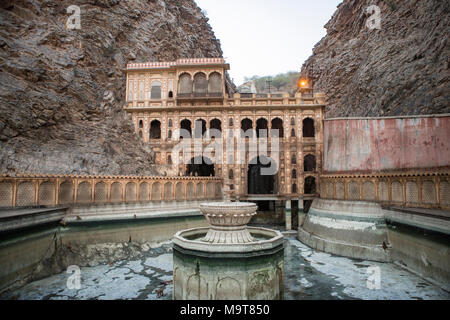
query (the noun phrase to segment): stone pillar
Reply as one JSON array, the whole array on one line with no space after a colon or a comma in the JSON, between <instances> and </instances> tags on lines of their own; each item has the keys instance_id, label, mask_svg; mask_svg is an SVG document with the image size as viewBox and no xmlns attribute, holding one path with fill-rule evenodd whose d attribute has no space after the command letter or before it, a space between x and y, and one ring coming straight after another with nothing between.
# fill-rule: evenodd
<instances>
[{"instance_id":1,"label":"stone pillar","mask_svg":"<svg viewBox=\"0 0 450 320\"><path fill-rule=\"evenodd\" d=\"M304 221L306 217L306 215L304 211L304 205L303 198L299 198L298 201L298 227L300 228L302 226Z\"/></svg>"},{"instance_id":2,"label":"stone pillar","mask_svg":"<svg viewBox=\"0 0 450 320\"><path fill-rule=\"evenodd\" d=\"M289 198L285 203L285 225L286 231L288 231L292 229L291 212L291 201Z\"/></svg>"}]
</instances>

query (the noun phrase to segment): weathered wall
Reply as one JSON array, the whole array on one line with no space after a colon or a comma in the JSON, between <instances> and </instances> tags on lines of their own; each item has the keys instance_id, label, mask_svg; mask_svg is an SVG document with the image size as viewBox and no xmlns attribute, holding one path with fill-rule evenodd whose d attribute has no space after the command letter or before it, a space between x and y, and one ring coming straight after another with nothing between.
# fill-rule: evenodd
<instances>
[{"instance_id":1,"label":"weathered wall","mask_svg":"<svg viewBox=\"0 0 450 320\"><path fill-rule=\"evenodd\" d=\"M450 115L435 117L382 118L364 119L345 119L325 120L324 125L324 173L349 172L368 172L422 168L450 167Z\"/></svg>"}]
</instances>

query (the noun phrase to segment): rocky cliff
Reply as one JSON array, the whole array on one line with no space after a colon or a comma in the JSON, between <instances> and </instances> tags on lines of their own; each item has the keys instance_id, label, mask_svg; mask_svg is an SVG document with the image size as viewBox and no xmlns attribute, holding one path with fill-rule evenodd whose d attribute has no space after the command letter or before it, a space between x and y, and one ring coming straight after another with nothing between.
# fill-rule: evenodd
<instances>
[{"instance_id":1,"label":"rocky cliff","mask_svg":"<svg viewBox=\"0 0 450 320\"><path fill-rule=\"evenodd\" d=\"M315 77L315 88L325 92L328 97L327 117L358 116L388 116L445 113L450 112L450 84L449 80L450 54L449 34L450 30L450 1L434 0L344 0L326 26L327 34L315 47L312 55L302 67L302 75ZM380 9L381 24L379 29L367 28L366 21L375 19L374 12L367 13L365 9L374 4L378 5Z\"/></svg>"},{"instance_id":2,"label":"rocky cliff","mask_svg":"<svg viewBox=\"0 0 450 320\"><path fill-rule=\"evenodd\" d=\"M129 61L170 61L185 57L222 57L220 43L215 37L207 20L193 0L57 0L17 0L0 2L0 173L16 174L26 172L69 174L127 174L146 175L159 174L158 169L153 166L154 156L150 148L140 141L135 134L130 119L122 109L125 92L125 74L123 70ZM81 29L66 29L66 21L71 15L66 9L73 4L80 7Z\"/></svg>"}]
</instances>

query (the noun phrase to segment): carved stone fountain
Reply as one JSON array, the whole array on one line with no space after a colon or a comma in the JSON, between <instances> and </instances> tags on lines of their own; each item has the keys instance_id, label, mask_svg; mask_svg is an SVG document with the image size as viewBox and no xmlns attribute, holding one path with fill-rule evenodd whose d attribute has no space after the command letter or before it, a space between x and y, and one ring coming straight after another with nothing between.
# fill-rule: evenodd
<instances>
[{"instance_id":1,"label":"carved stone fountain","mask_svg":"<svg viewBox=\"0 0 450 320\"><path fill-rule=\"evenodd\" d=\"M200 209L210 226L206 228L198 228L180 231L174 237L174 299L181 300L232 299L283 299L283 237L280 232L264 228L247 227L247 225L256 213L257 207L255 203L237 202L232 202L230 184L227 183L224 191L225 201L200 204Z\"/></svg>"}]
</instances>

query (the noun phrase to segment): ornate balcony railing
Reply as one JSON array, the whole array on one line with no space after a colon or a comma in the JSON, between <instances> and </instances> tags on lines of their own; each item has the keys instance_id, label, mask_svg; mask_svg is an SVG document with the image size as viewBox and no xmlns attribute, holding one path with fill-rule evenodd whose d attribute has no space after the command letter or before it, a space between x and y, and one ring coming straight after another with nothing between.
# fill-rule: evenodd
<instances>
[{"instance_id":1,"label":"ornate balcony railing","mask_svg":"<svg viewBox=\"0 0 450 320\"><path fill-rule=\"evenodd\" d=\"M160 177L156 176L146 177L124 176L104 176L42 175L11 177L4 176L0 178L0 207L23 207L38 206L79 205L138 202L159 201L171 201L176 200L181 201L203 199L217 199L222 198L222 179L213 177Z\"/></svg>"}]
</instances>

